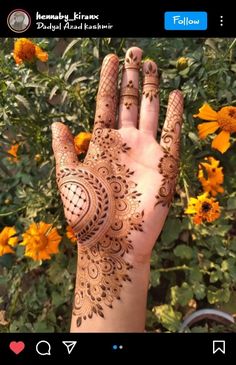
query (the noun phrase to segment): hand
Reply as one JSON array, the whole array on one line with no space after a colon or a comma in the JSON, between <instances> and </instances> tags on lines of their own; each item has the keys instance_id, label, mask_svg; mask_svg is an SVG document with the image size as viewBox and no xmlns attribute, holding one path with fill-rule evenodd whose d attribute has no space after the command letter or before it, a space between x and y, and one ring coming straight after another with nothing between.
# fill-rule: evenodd
<instances>
[{"instance_id":1,"label":"hand","mask_svg":"<svg viewBox=\"0 0 236 365\"><path fill-rule=\"evenodd\" d=\"M53 147L56 160L57 180L68 224L72 227L78 239L78 267L73 316L77 327L81 326L82 322L91 320L95 316L102 317L109 316L109 310L122 296L122 287L130 281L135 281L135 269L141 265L146 267L149 262L152 249L165 221L175 188L178 171L179 151L179 144L183 107L183 97L177 89L170 94L166 118L159 144L156 140L158 122L159 106L157 67L153 61L148 60L143 63L143 83L142 96L139 111L139 70L141 66L142 51L137 47L127 50L121 85L117 126L117 85L119 60L114 54L108 55L103 62L98 93L93 136L83 164L78 162L71 133L63 123L53 123Z\"/></svg>"}]
</instances>

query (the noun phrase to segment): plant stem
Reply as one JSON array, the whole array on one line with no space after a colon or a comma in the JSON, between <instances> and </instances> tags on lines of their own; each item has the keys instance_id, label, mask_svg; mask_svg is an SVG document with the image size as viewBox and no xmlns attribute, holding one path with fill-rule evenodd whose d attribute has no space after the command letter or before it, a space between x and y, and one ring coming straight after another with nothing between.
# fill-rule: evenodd
<instances>
[{"instance_id":1,"label":"plant stem","mask_svg":"<svg viewBox=\"0 0 236 365\"><path fill-rule=\"evenodd\" d=\"M174 271L187 270L191 270L191 268L185 265L181 265L183 266L178 266L167 268L163 268L156 270L159 272L170 272Z\"/></svg>"}]
</instances>

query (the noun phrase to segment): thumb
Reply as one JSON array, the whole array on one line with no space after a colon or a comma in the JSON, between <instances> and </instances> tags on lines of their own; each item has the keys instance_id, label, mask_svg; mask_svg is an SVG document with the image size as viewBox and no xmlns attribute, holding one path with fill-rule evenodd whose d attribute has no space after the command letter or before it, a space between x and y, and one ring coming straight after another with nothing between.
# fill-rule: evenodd
<instances>
[{"instance_id":1,"label":"thumb","mask_svg":"<svg viewBox=\"0 0 236 365\"><path fill-rule=\"evenodd\" d=\"M52 124L52 145L56 162L57 169L59 169L65 167L69 168L74 167L78 164L78 160L77 155L75 150L74 141L73 137L68 127L62 123L58 122L56 122Z\"/></svg>"}]
</instances>

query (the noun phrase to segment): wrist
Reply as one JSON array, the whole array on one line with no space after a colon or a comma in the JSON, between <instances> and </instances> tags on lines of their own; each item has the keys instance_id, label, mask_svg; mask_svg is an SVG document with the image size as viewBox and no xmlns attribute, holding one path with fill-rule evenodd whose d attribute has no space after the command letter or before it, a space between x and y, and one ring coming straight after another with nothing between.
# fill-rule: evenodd
<instances>
[{"instance_id":1,"label":"wrist","mask_svg":"<svg viewBox=\"0 0 236 365\"><path fill-rule=\"evenodd\" d=\"M118 265L118 271L110 277L114 280L110 280L105 276L98 281L102 282L106 282L110 284L104 288L99 303L102 309L100 314L93 312L91 316L84 317L79 326L77 326L78 318L78 312L73 311L71 330L73 332L143 332L145 327L146 303L149 279L150 265L149 261L150 255L146 256L140 255L136 256L132 254L125 254L124 260L129 263L130 269L127 276L124 273L124 268L122 272L122 267ZM81 285L81 277L83 277L82 269L79 265L77 273L76 293L80 290L79 285ZM92 291L96 286L96 282L91 277L87 276L84 285L89 287ZM123 274L124 276L122 281L119 281L119 288L116 281ZM103 272L99 272L100 277ZM96 290L99 291L99 286ZM109 256L107 260L109 263ZM100 265L100 270L102 270Z\"/></svg>"}]
</instances>

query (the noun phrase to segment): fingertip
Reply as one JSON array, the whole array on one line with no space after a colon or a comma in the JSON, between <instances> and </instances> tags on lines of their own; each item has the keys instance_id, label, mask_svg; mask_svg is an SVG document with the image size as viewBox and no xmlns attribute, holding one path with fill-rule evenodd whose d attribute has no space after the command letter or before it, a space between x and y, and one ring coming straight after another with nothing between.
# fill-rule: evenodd
<instances>
[{"instance_id":1,"label":"fingertip","mask_svg":"<svg viewBox=\"0 0 236 365\"><path fill-rule=\"evenodd\" d=\"M146 75L150 73L156 75L157 75L158 69L158 67L156 63L150 59L146 59L143 64L142 70L144 75Z\"/></svg>"},{"instance_id":2,"label":"fingertip","mask_svg":"<svg viewBox=\"0 0 236 365\"><path fill-rule=\"evenodd\" d=\"M175 99L179 99L178 100L183 102L183 93L178 89L174 89L176 90L171 91L169 95L169 100L174 101Z\"/></svg>"},{"instance_id":3,"label":"fingertip","mask_svg":"<svg viewBox=\"0 0 236 365\"><path fill-rule=\"evenodd\" d=\"M70 138L68 139L72 138L71 133L68 127L64 123L60 122L54 122L51 127L52 133L53 138L58 138L63 139Z\"/></svg>"},{"instance_id":4,"label":"fingertip","mask_svg":"<svg viewBox=\"0 0 236 365\"><path fill-rule=\"evenodd\" d=\"M115 54L108 54L104 59L102 65L102 69L106 68L107 65L110 64L118 70L119 63L119 59L117 55Z\"/></svg>"},{"instance_id":5,"label":"fingertip","mask_svg":"<svg viewBox=\"0 0 236 365\"><path fill-rule=\"evenodd\" d=\"M139 69L141 64L142 57L143 51L138 47L132 47L128 49L125 56L125 68Z\"/></svg>"},{"instance_id":6,"label":"fingertip","mask_svg":"<svg viewBox=\"0 0 236 365\"><path fill-rule=\"evenodd\" d=\"M60 128L60 126L63 124L60 122L53 122L51 126L52 135L55 136L55 135Z\"/></svg>"},{"instance_id":7,"label":"fingertip","mask_svg":"<svg viewBox=\"0 0 236 365\"><path fill-rule=\"evenodd\" d=\"M126 57L130 55L130 53L134 53L133 54L140 57L141 59L143 51L141 48L134 46L132 47L131 47L127 50L126 55Z\"/></svg>"}]
</instances>

